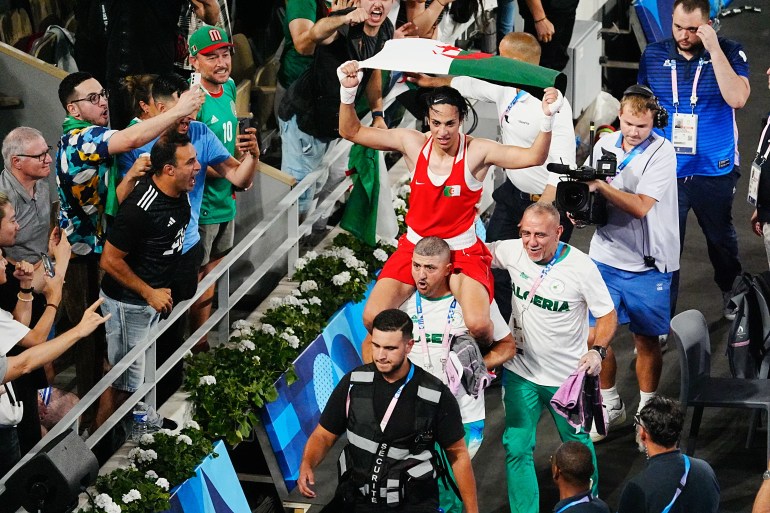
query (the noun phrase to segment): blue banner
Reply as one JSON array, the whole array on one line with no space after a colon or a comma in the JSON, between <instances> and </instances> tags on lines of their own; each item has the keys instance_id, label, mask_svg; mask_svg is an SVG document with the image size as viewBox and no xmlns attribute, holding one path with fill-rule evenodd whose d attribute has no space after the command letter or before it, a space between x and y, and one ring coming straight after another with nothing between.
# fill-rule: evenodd
<instances>
[{"instance_id":1,"label":"blue banner","mask_svg":"<svg viewBox=\"0 0 770 513\"><path fill-rule=\"evenodd\" d=\"M279 399L266 405L262 410L262 421L280 468L287 489L291 490L296 486L303 450L310 435L317 425L321 414L334 388L345 374L362 363L361 346L367 333L362 322L364 305L373 286L371 282L364 299L358 303L349 303L336 312L318 338L307 347L294 363L297 379L290 387L283 376L276 383Z\"/></svg>"},{"instance_id":2,"label":"blue banner","mask_svg":"<svg viewBox=\"0 0 770 513\"><path fill-rule=\"evenodd\" d=\"M195 470L196 475L183 483L172 491L170 513L241 513L251 511L228 454L226 447L222 441L214 443L214 451L218 456L209 455Z\"/></svg>"}]
</instances>

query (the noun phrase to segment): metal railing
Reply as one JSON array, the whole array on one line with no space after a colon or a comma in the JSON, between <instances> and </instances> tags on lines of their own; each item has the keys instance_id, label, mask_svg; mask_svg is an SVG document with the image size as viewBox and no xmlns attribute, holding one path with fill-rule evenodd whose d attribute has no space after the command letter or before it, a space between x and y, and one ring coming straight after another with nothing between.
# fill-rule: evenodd
<instances>
[{"instance_id":1,"label":"metal railing","mask_svg":"<svg viewBox=\"0 0 770 513\"><path fill-rule=\"evenodd\" d=\"M156 384L168 373L203 336L217 327L218 341L227 341L230 331L229 312L275 265L285 258L290 275L299 254L299 239L311 231L313 223L333 208L336 201L342 198L351 185L351 178L345 178L300 225L298 203L299 197L326 171L320 170L308 175L287 194L199 284L193 297L176 305L168 318L160 322L144 342L138 344L129 352L45 435L0 481L0 495L4 492L7 479L61 433L71 428L77 430L80 417L124 371L141 356L145 356L145 381L86 441L87 447L92 448L131 411L135 404L142 400L156 407ZM217 285L218 306L206 322L187 338L182 344L160 367L156 366L156 339L189 310L191 305L213 284ZM237 289L230 294L230 268L256 244L283 218L286 213L287 238L274 249Z\"/></svg>"}]
</instances>

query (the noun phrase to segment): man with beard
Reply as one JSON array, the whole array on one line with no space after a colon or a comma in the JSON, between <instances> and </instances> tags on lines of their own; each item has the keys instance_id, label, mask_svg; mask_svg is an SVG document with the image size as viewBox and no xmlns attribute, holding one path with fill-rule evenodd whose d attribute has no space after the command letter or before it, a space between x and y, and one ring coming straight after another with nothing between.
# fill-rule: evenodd
<instances>
[{"instance_id":1,"label":"man with beard","mask_svg":"<svg viewBox=\"0 0 770 513\"><path fill-rule=\"evenodd\" d=\"M172 302L177 303L192 297L196 291L203 254L202 242L198 227L198 221L202 208L204 185L207 169L211 169L230 184L243 189L250 187L259 166L259 150L254 129L249 129L249 133L239 135L236 147L244 156L242 163L234 158L209 127L187 115L177 125L177 131L189 137L196 150L201 167L196 177L195 186L189 194L191 209L191 219L186 230L182 255L174 270L174 276L169 288ZM149 169L150 163L147 155L157 141L153 140L142 147L122 155L120 159L120 167L125 176L116 190L118 198L121 202L133 189L137 182ZM159 116L174 108L189 86L181 76L174 73L160 76L153 81L152 98ZM164 362L182 343L185 320L183 317L163 335L158 346L158 362ZM181 363L169 375L169 384L159 387L159 403L181 385ZM138 125L149 122L152 118Z\"/></svg>"},{"instance_id":2,"label":"man with beard","mask_svg":"<svg viewBox=\"0 0 770 513\"><path fill-rule=\"evenodd\" d=\"M682 454L678 446L685 416L681 407L677 401L660 396L654 396L634 418L636 433L636 438L640 451L646 454L648 460L646 469L628 482L622 492L618 508L619 513L697 512L702 513L718 512L719 506L720 490L714 471L706 461Z\"/></svg>"},{"instance_id":3,"label":"man with beard","mask_svg":"<svg viewBox=\"0 0 770 513\"><path fill-rule=\"evenodd\" d=\"M638 83L649 86L662 105L671 115L663 134L673 142L677 155L677 169L680 248L684 247L686 221L691 208L694 212L706 239L709 258L714 269L714 279L721 291L724 316L733 320L735 312L728 304L734 279L741 271L736 233L732 220L732 205L735 186L740 175L737 148L737 130L734 119L734 110L744 106L750 94L748 58L738 42L718 37L709 19L710 5L708 0L675 0L673 11L672 38L647 45L640 61ZM675 311L679 282L679 272L674 272L671 288L671 312Z\"/></svg>"},{"instance_id":4,"label":"man with beard","mask_svg":"<svg viewBox=\"0 0 770 513\"><path fill-rule=\"evenodd\" d=\"M88 73L76 72L63 79L58 90L59 99L67 114L62 127L63 131L55 161L63 230L71 244L74 257L69 266L62 305L63 313L69 325L74 326L81 318L88 306L98 299L100 278L98 263L106 235L106 214L114 215L118 209L114 194L114 184L117 179L117 155L138 147L158 136L178 120L195 112L203 102L204 96L200 90L191 91L182 96L176 107L151 120L118 131L109 129L108 91ZM78 344L78 353L83 360L92 364L94 368L91 376L81 376L80 367L78 380L85 380L84 386L92 386L101 375L103 355L103 336L93 335L86 338Z\"/></svg>"},{"instance_id":5,"label":"man with beard","mask_svg":"<svg viewBox=\"0 0 770 513\"><path fill-rule=\"evenodd\" d=\"M340 137L338 129L339 84L336 69L350 59L363 60L372 56L381 50L387 40L393 38L394 28L387 16L396 0L360 0L358 7L333 11L326 17L316 22L309 32L309 38L315 42L313 64L290 86L278 110L282 147L282 157L281 170L300 181L318 168L331 141ZM380 71L366 69L356 99L360 99L364 92L373 117L373 127L386 128L382 106L382 88ZM314 194L325 184L326 178L322 178L299 198L299 212L305 216L312 208Z\"/></svg>"},{"instance_id":6,"label":"man with beard","mask_svg":"<svg viewBox=\"0 0 770 513\"><path fill-rule=\"evenodd\" d=\"M174 269L180 257L186 229L190 219L190 205L187 193L193 189L200 166L196 158L196 152L188 137L171 129L151 148L152 174L145 176L122 203L108 236L99 265L106 273L101 287L102 311L112 316L106 324L108 364L114 366L137 345L144 342L163 314L169 315L173 306L169 287ZM100 397L95 427L100 426L144 381L144 355L141 355Z\"/></svg>"},{"instance_id":7,"label":"man with beard","mask_svg":"<svg viewBox=\"0 0 770 513\"><path fill-rule=\"evenodd\" d=\"M335 499L324 511L359 513L365 512L416 513L438 512L437 463L433 448L436 443L444 449L454 472L467 513L478 513L475 481L469 455L464 440L464 432L458 405L447 386L426 371L411 363L407 357L413 346L413 324L408 314L394 308L378 313L373 322L372 344L373 363L362 366L345 375L329 397L317 427L308 439L303 456L298 483L299 491L307 497L316 497L311 487L315 484L314 470L342 434L347 433L348 443L339 461L340 476Z\"/></svg>"}]
</instances>

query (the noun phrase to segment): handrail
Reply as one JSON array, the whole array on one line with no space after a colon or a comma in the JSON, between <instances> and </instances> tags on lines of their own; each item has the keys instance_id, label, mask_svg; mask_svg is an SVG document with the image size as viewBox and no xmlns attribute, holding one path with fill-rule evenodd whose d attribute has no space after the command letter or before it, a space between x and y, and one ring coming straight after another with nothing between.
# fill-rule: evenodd
<instances>
[{"instance_id":1,"label":"handrail","mask_svg":"<svg viewBox=\"0 0 770 513\"><path fill-rule=\"evenodd\" d=\"M298 198L325 172L321 170L309 174L288 193L199 284L193 297L176 305L168 318L160 322L142 343L138 344L92 387L90 391L4 476L0 477L0 494L4 493L7 479L61 433L78 425L78 419L125 370L142 355L145 355L145 381L85 442L91 449L142 399L155 406L155 388L159 380L164 377L205 334L219 324L220 340L226 340L229 333L229 311L276 264L286 257L290 275L299 254L298 243L301 237L311 231L313 224L327 211L332 209L336 201L343 197L353 182L347 176L316 209L299 225ZM195 331L160 367L156 368L155 349L157 338L176 322L205 291L216 282L218 290L218 307L204 324ZM229 293L229 272L231 267L268 232L283 214L287 214L287 238L251 274L233 294Z\"/></svg>"}]
</instances>

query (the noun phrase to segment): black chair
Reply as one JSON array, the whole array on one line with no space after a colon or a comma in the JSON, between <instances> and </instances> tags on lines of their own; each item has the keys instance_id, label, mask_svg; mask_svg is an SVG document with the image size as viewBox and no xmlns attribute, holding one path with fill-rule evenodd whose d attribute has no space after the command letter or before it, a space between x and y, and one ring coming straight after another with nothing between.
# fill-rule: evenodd
<instances>
[{"instance_id":1,"label":"black chair","mask_svg":"<svg viewBox=\"0 0 770 513\"><path fill-rule=\"evenodd\" d=\"M679 352L681 375L680 401L684 410L691 405L694 409L687 444L681 449L688 454L693 456L704 407L763 409L770 414L770 380L762 379L719 378L710 376L711 345L707 324L701 312L694 310L689 310L676 315L671 321L671 329ZM770 461L770 429L767 431L767 461Z\"/></svg>"}]
</instances>

